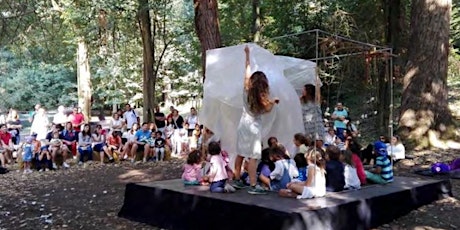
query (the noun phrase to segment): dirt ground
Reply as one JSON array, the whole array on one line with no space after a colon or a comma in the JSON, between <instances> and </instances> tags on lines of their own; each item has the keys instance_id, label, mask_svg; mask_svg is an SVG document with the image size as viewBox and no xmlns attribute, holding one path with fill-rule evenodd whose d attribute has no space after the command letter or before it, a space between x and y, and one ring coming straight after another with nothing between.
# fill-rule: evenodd
<instances>
[{"instance_id":1,"label":"dirt ground","mask_svg":"<svg viewBox=\"0 0 460 230\"><path fill-rule=\"evenodd\" d=\"M67 170L43 172L36 172L27 175L14 171L0 176L0 229L121 229L156 229L156 228L117 217L117 214L123 204L125 184L129 182L144 182L154 180L166 180L180 177L183 160L176 159L168 162L133 165L129 163L101 165L93 164L82 167L74 166ZM460 227L460 219L458 215L460 211L460 180L453 180L452 184L455 197L443 199L435 203L420 208L388 224L383 225L378 229L456 229ZM420 167L420 165L412 165L415 161L409 161L399 166L397 175L414 176L410 171L415 167Z\"/></svg>"}]
</instances>

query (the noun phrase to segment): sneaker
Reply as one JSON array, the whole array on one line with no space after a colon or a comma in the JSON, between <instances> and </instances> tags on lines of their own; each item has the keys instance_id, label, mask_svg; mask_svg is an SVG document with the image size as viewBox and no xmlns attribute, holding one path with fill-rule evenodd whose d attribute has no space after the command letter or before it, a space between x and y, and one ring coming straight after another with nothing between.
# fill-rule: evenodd
<instances>
[{"instance_id":1,"label":"sneaker","mask_svg":"<svg viewBox=\"0 0 460 230\"><path fill-rule=\"evenodd\" d=\"M83 163L84 162L80 161L79 160L78 165L83 165Z\"/></svg>"},{"instance_id":2,"label":"sneaker","mask_svg":"<svg viewBox=\"0 0 460 230\"><path fill-rule=\"evenodd\" d=\"M224 189L225 192L228 193L232 193L236 192L236 189L228 183L226 183Z\"/></svg>"},{"instance_id":3,"label":"sneaker","mask_svg":"<svg viewBox=\"0 0 460 230\"><path fill-rule=\"evenodd\" d=\"M40 169L39 172L43 172L44 170L45 169Z\"/></svg>"},{"instance_id":4,"label":"sneaker","mask_svg":"<svg viewBox=\"0 0 460 230\"><path fill-rule=\"evenodd\" d=\"M258 185L254 186L251 186L251 187L248 191L249 194L256 195L263 195L267 194L267 191Z\"/></svg>"},{"instance_id":5,"label":"sneaker","mask_svg":"<svg viewBox=\"0 0 460 230\"><path fill-rule=\"evenodd\" d=\"M51 170L48 168L45 169L46 173L47 172Z\"/></svg>"},{"instance_id":6,"label":"sneaker","mask_svg":"<svg viewBox=\"0 0 460 230\"><path fill-rule=\"evenodd\" d=\"M248 187L243 181L239 180L235 180L235 182L234 180L231 186L237 189L243 189L247 187Z\"/></svg>"},{"instance_id":7,"label":"sneaker","mask_svg":"<svg viewBox=\"0 0 460 230\"><path fill-rule=\"evenodd\" d=\"M143 158L143 163L146 163L147 161L147 159L145 158Z\"/></svg>"},{"instance_id":8,"label":"sneaker","mask_svg":"<svg viewBox=\"0 0 460 230\"><path fill-rule=\"evenodd\" d=\"M53 169L58 169L57 165L54 163L52 165Z\"/></svg>"},{"instance_id":9,"label":"sneaker","mask_svg":"<svg viewBox=\"0 0 460 230\"><path fill-rule=\"evenodd\" d=\"M65 168L69 168L71 166L65 162L63 162L63 167Z\"/></svg>"}]
</instances>

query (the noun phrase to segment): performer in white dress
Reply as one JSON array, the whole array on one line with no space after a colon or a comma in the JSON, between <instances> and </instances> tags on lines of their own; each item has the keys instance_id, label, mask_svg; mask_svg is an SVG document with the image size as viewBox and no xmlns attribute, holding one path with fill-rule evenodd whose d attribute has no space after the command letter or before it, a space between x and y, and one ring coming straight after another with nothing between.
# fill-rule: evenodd
<instances>
[{"instance_id":1,"label":"performer in white dress","mask_svg":"<svg viewBox=\"0 0 460 230\"><path fill-rule=\"evenodd\" d=\"M249 55L250 55L249 47L245 46L246 60L246 70L244 82L243 105L243 111L237 130L237 152L238 154L235 161L235 187L240 188L244 187L244 183L240 179L241 169L244 158L249 158L248 170L251 188L247 191L251 194L266 194L265 190L256 185L257 183L256 173L257 161L261 158L262 146L262 126L261 128L262 115L270 112L275 104L279 103L279 99L275 98L270 98L269 85L266 75L260 71L256 71L251 75L250 59Z\"/></svg>"}]
</instances>

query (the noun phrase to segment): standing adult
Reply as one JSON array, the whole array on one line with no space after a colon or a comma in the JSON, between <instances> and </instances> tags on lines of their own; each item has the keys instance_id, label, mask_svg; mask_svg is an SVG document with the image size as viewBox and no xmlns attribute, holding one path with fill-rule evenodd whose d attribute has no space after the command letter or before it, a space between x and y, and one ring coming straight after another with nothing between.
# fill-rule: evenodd
<instances>
[{"instance_id":1,"label":"standing adult","mask_svg":"<svg viewBox=\"0 0 460 230\"><path fill-rule=\"evenodd\" d=\"M191 107L190 111L190 115L187 117L186 122L189 126L188 127L188 136L191 137L193 133L194 129L195 131L195 126L197 126L199 125L199 121L196 109L193 107Z\"/></svg>"},{"instance_id":2,"label":"standing adult","mask_svg":"<svg viewBox=\"0 0 460 230\"><path fill-rule=\"evenodd\" d=\"M123 121L120 117L118 113L114 113L110 124L110 128L112 132L116 132L121 136L123 125Z\"/></svg>"},{"instance_id":3,"label":"standing adult","mask_svg":"<svg viewBox=\"0 0 460 230\"><path fill-rule=\"evenodd\" d=\"M177 109L174 109L172 113L172 122L174 127L174 131L173 136L174 134L174 140L172 144L174 144L173 150L172 154L177 155L181 153L182 151L182 141L181 143L182 138L180 135L182 128L183 130L184 121L183 117L180 115Z\"/></svg>"},{"instance_id":4,"label":"standing adult","mask_svg":"<svg viewBox=\"0 0 460 230\"><path fill-rule=\"evenodd\" d=\"M37 112L34 116L34 118L31 127L31 133L36 133L37 135L37 140L42 140L46 139L48 128L50 127L50 123L48 117L44 108L39 108Z\"/></svg>"},{"instance_id":5,"label":"standing adult","mask_svg":"<svg viewBox=\"0 0 460 230\"><path fill-rule=\"evenodd\" d=\"M53 120L53 124L59 124L63 126L65 126L67 121L68 121L68 117L66 113L65 112L65 107L61 105L57 107L57 113L54 115Z\"/></svg>"},{"instance_id":6,"label":"standing adult","mask_svg":"<svg viewBox=\"0 0 460 230\"><path fill-rule=\"evenodd\" d=\"M244 80L243 103L243 111L237 130L237 150L238 154L235 161L235 187L240 188L245 187L244 182L240 180L242 164L244 159L245 158L249 159L248 170L251 188L247 192L251 194L266 194L265 190L259 186L256 186L257 182L256 174L257 162L261 158L262 146L262 120L261 115L271 111L275 104L279 103L279 99L273 98L270 97L269 84L267 77L263 72L257 71L251 75L250 58L250 54L249 47L245 46L246 60L246 71Z\"/></svg>"},{"instance_id":7,"label":"standing adult","mask_svg":"<svg viewBox=\"0 0 460 230\"><path fill-rule=\"evenodd\" d=\"M155 115L154 113L155 119L155 124L157 128L157 130L162 132L162 133L164 137L164 132L166 125L166 118L165 114L160 111L160 106L157 105L155 108Z\"/></svg>"},{"instance_id":8,"label":"standing adult","mask_svg":"<svg viewBox=\"0 0 460 230\"><path fill-rule=\"evenodd\" d=\"M305 130L306 137L316 140L317 139L323 139L324 133L325 135L324 126L320 104L319 78L317 76L316 82L316 86L309 84L305 85L303 89L302 95L300 99L302 104L302 113Z\"/></svg>"},{"instance_id":9,"label":"standing adult","mask_svg":"<svg viewBox=\"0 0 460 230\"><path fill-rule=\"evenodd\" d=\"M35 115L36 115L38 111L41 107L41 105L40 104L36 104L34 107L34 110L30 112L29 113L29 122L32 123L33 123Z\"/></svg>"},{"instance_id":10,"label":"standing adult","mask_svg":"<svg viewBox=\"0 0 460 230\"><path fill-rule=\"evenodd\" d=\"M69 117L69 119L73 126L73 128L77 134L78 133L81 131L81 126L84 124L85 120L83 113L81 112L81 108L77 107L75 107L73 108L73 112Z\"/></svg>"},{"instance_id":11,"label":"standing adult","mask_svg":"<svg viewBox=\"0 0 460 230\"><path fill-rule=\"evenodd\" d=\"M131 106L130 104L126 104L125 107L125 111L123 115L124 118L126 123L126 127L128 131L132 128L133 124L135 123L139 124L140 120L139 116L137 115L135 111Z\"/></svg>"},{"instance_id":12,"label":"standing adult","mask_svg":"<svg viewBox=\"0 0 460 230\"><path fill-rule=\"evenodd\" d=\"M346 123L345 121L347 120L348 114L347 110L345 110L342 103L340 102L338 102L336 106L336 110L333 113L331 117L334 121L334 129L335 127L337 137L338 137L343 141L345 141L344 134L343 136L343 131L347 129Z\"/></svg>"},{"instance_id":13,"label":"standing adult","mask_svg":"<svg viewBox=\"0 0 460 230\"><path fill-rule=\"evenodd\" d=\"M172 118L174 110L175 110L174 106L170 106L169 111L170 109L170 113L167 115L166 119Z\"/></svg>"}]
</instances>

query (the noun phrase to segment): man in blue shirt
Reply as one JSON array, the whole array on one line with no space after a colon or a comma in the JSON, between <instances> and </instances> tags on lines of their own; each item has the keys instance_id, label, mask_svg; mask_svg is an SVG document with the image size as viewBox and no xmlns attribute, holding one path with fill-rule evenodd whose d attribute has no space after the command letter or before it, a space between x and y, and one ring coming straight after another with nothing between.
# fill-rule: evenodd
<instances>
[{"instance_id":1,"label":"man in blue shirt","mask_svg":"<svg viewBox=\"0 0 460 230\"><path fill-rule=\"evenodd\" d=\"M144 122L142 125L141 129L136 132L135 135L136 141L133 145L131 149L131 154L135 160L137 151L143 151L144 153L143 158L143 162L146 162L150 152L150 146L148 143L148 139L150 138L151 134L148 123Z\"/></svg>"},{"instance_id":2,"label":"man in blue shirt","mask_svg":"<svg viewBox=\"0 0 460 230\"><path fill-rule=\"evenodd\" d=\"M346 129L346 124L345 122L348 116L348 114L347 110L344 109L343 104L339 102L340 103L337 103L336 109L333 113L331 117L334 121L334 126L336 130L336 135L343 141L341 142L345 142L343 133Z\"/></svg>"}]
</instances>

